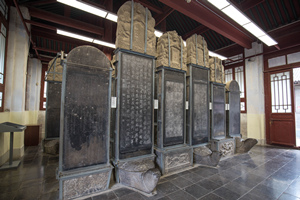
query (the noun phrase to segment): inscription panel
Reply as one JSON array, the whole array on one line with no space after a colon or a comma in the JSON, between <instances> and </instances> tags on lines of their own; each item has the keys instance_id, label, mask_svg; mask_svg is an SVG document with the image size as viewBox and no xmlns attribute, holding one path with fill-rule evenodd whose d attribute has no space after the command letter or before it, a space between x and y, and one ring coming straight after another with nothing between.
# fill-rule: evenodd
<instances>
[{"instance_id":1,"label":"inscription panel","mask_svg":"<svg viewBox=\"0 0 300 200\"><path fill-rule=\"evenodd\" d=\"M55 82L48 82L47 87L47 98L46 117L46 138L57 138L59 137L60 129L60 123L61 93L61 83Z\"/></svg>"},{"instance_id":2,"label":"inscription panel","mask_svg":"<svg viewBox=\"0 0 300 200\"><path fill-rule=\"evenodd\" d=\"M120 144L120 158L136 156L151 153L152 145L152 125L153 87L153 59L125 53L122 53L121 65L120 100L120 127L119 132Z\"/></svg>"},{"instance_id":3,"label":"inscription panel","mask_svg":"<svg viewBox=\"0 0 300 200\"><path fill-rule=\"evenodd\" d=\"M214 85L213 86L213 111L212 115L213 119L212 130L212 137L215 138L221 138L225 137L225 131L226 133L225 124L225 115L226 117L225 108L225 90L224 86Z\"/></svg>"},{"instance_id":4,"label":"inscription panel","mask_svg":"<svg viewBox=\"0 0 300 200\"><path fill-rule=\"evenodd\" d=\"M207 90L207 84L202 83L196 84L198 83L194 83L194 87L193 112L193 120L194 118L193 125L193 138L192 144L197 144L201 143L208 142L208 131L209 133L208 126L208 122L207 95L208 97Z\"/></svg>"},{"instance_id":5,"label":"inscription panel","mask_svg":"<svg viewBox=\"0 0 300 200\"><path fill-rule=\"evenodd\" d=\"M229 135L232 136L240 136L240 93L238 92L230 92L230 102L229 119Z\"/></svg>"},{"instance_id":6,"label":"inscription panel","mask_svg":"<svg viewBox=\"0 0 300 200\"><path fill-rule=\"evenodd\" d=\"M65 170L98 164L103 164L107 162L107 153L108 149L107 144L107 133L109 126L109 104L108 100L109 90L109 70L104 71L98 68L68 64L67 68L65 86L64 109L64 129L63 168Z\"/></svg>"},{"instance_id":7,"label":"inscription panel","mask_svg":"<svg viewBox=\"0 0 300 200\"><path fill-rule=\"evenodd\" d=\"M199 68L193 67L193 100L192 111L193 109L192 136L192 144L198 144L208 142L209 132L209 122L208 118L209 116L209 112L208 103L209 99L208 86L209 88L208 81L208 70L203 69Z\"/></svg>"},{"instance_id":8,"label":"inscription panel","mask_svg":"<svg viewBox=\"0 0 300 200\"><path fill-rule=\"evenodd\" d=\"M183 144L184 140L183 141L184 135L184 129L185 101L185 88L184 73L176 71L165 70L165 84L164 93L165 97L164 106L164 137L164 146L167 146L179 144Z\"/></svg>"}]
</instances>

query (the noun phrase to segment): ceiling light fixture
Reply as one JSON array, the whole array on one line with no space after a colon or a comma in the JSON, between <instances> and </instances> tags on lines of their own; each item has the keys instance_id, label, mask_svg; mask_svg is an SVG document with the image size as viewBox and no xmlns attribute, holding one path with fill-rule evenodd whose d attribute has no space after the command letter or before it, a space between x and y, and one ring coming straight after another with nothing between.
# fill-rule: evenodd
<instances>
[{"instance_id":1,"label":"ceiling light fixture","mask_svg":"<svg viewBox=\"0 0 300 200\"><path fill-rule=\"evenodd\" d=\"M227 0L206 0L209 2L224 13L235 21L242 26L252 34L255 36L267 45L272 46L278 44L274 39L273 39L264 31L258 26L242 12Z\"/></svg>"},{"instance_id":2,"label":"ceiling light fixture","mask_svg":"<svg viewBox=\"0 0 300 200\"><path fill-rule=\"evenodd\" d=\"M156 37L161 37L163 34L163 32L156 30L155 29L154 33Z\"/></svg>"},{"instance_id":3,"label":"ceiling light fixture","mask_svg":"<svg viewBox=\"0 0 300 200\"><path fill-rule=\"evenodd\" d=\"M59 2L70 6L76 8L90 13L101 17L104 18L105 18L108 12L104 10L88 4L80 1L74 0L56 0Z\"/></svg>"},{"instance_id":4,"label":"ceiling light fixture","mask_svg":"<svg viewBox=\"0 0 300 200\"><path fill-rule=\"evenodd\" d=\"M58 29L57 30L57 34L63 35L69 37L70 37L81 40L97 44L108 47L116 49L115 44L110 43L103 41L87 37L83 36L73 33L65 31Z\"/></svg>"},{"instance_id":5,"label":"ceiling light fixture","mask_svg":"<svg viewBox=\"0 0 300 200\"><path fill-rule=\"evenodd\" d=\"M73 33L72 33L58 29L57 30L57 34L58 34L70 37L81 40L89 42L93 42L93 39L88 37L83 36Z\"/></svg>"},{"instance_id":6,"label":"ceiling light fixture","mask_svg":"<svg viewBox=\"0 0 300 200\"><path fill-rule=\"evenodd\" d=\"M114 22L117 22L118 16L117 15L112 13L108 13L106 17L106 19L110 20Z\"/></svg>"},{"instance_id":7,"label":"ceiling light fixture","mask_svg":"<svg viewBox=\"0 0 300 200\"><path fill-rule=\"evenodd\" d=\"M211 51L209 51L209 56L213 57L217 57L222 60L224 60L228 59L228 58L220 55Z\"/></svg>"},{"instance_id":8,"label":"ceiling light fixture","mask_svg":"<svg viewBox=\"0 0 300 200\"><path fill-rule=\"evenodd\" d=\"M115 44L109 43L104 41L98 40L94 39L96 40L93 40L93 44L94 43L104 46L112 48L116 48Z\"/></svg>"}]
</instances>

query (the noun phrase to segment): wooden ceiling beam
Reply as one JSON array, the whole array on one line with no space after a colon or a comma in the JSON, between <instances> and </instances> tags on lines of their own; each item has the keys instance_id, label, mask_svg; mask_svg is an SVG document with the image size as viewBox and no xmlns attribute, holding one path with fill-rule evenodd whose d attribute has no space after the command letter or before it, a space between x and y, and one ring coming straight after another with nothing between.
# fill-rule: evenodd
<instances>
[{"instance_id":1,"label":"wooden ceiling beam","mask_svg":"<svg viewBox=\"0 0 300 200\"><path fill-rule=\"evenodd\" d=\"M158 14L163 14L163 9L151 3L146 0L134 0L134 1L139 3L144 6Z\"/></svg>"},{"instance_id":2,"label":"wooden ceiling beam","mask_svg":"<svg viewBox=\"0 0 300 200\"><path fill-rule=\"evenodd\" d=\"M156 22L155 26L159 25L162 21L168 17L174 10L174 9L167 6L164 6L167 8L165 8L163 13L158 15L154 17Z\"/></svg>"},{"instance_id":3,"label":"wooden ceiling beam","mask_svg":"<svg viewBox=\"0 0 300 200\"><path fill-rule=\"evenodd\" d=\"M104 28L96 26L91 24L76 20L60 15L55 14L45 11L36 8L30 7L29 6L29 11L31 16L37 18L52 22L58 24L81 30L99 35L103 36L104 34Z\"/></svg>"},{"instance_id":4,"label":"wooden ceiling beam","mask_svg":"<svg viewBox=\"0 0 300 200\"><path fill-rule=\"evenodd\" d=\"M182 36L184 37L181 37L185 40L191 36L195 34L200 34L200 35L204 33L210 29L202 25L201 25L191 31L189 32Z\"/></svg>"},{"instance_id":5,"label":"wooden ceiling beam","mask_svg":"<svg viewBox=\"0 0 300 200\"><path fill-rule=\"evenodd\" d=\"M189 4L185 1L162 0L161 0L159 1L176 10L207 27L213 30L236 43L246 48L251 48L251 44L253 40L248 34L230 22L211 10L207 5L198 1L191 1Z\"/></svg>"}]
</instances>

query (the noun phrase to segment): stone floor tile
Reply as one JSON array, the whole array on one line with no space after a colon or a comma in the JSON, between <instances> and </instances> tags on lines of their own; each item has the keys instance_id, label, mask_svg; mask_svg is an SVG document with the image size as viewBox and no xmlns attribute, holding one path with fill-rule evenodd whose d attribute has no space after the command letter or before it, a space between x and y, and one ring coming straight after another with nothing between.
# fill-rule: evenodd
<instances>
[{"instance_id":1,"label":"stone floor tile","mask_svg":"<svg viewBox=\"0 0 300 200\"><path fill-rule=\"evenodd\" d=\"M157 185L156 189L160 191L164 194L166 195L174 192L178 190L179 188L172 183L170 182L164 182L162 183Z\"/></svg>"},{"instance_id":2,"label":"stone floor tile","mask_svg":"<svg viewBox=\"0 0 300 200\"><path fill-rule=\"evenodd\" d=\"M193 200L197 199L195 198L189 194L182 190L180 190L178 191L173 193L167 196L172 200L184 200L182 199L187 200Z\"/></svg>"},{"instance_id":3,"label":"stone floor tile","mask_svg":"<svg viewBox=\"0 0 300 200\"><path fill-rule=\"evenodd\" d=\"M192 185L188 187L185 188L184 191L196 198L199 198L209 193L210 191L196 184Z\"/></svg>"},{"instance_id":4,"label":"stone floor tile","mask_svg":"<svg viewBox=\"0 0 300 200\"><path fill-rule=\"evenodd\" d=\"M283 193L278 200L300 200L300 198L295 197L295 196L285 193Z\"/></svg>"},{"instance_id":5,"label":"stone floor tile","mask_svg":"<svg viewBox=\"0 0 300 200\"><path fill-rule=\"evenodd\" d=\"M211 181L209 179L205 179L201 181L196 184L208 190L212 190L211 191L216 189L220 187L221 185Z\"/></svg>"},{"instance_id":6,"label":"stone floor tile","mask_svg":"<svg viewBox=\"0 0 300 200\"><path fill-rule=\"evenodd\" d=\"M186 178L180 177L178 177L170 181L171 183L180 188L184 188L188 186L193 184L194 183L190 181L185 179Z\"/></svg>"},{"instance_id":7,"label":"stone floor tile","mask_svg":"<svg viewBox=\"0 0 300 200\"><path fill-rule=\"evenodd\" d=\"M222 187L212 192L215 194L218 196L219 196L224 199L229 200L233 200L238 199L241 195L238 194L224 187Z\"/></svg>"},{"instance_id":8,"label":"stone floor tile","mask_svg":"<svg viewBox=\"0 0 300 200\"><path fill-rule=\"evenodd\" d=\"M93 200L116 200L117 198L117 197L113 191L109 191L111 192L108 192L95 196L92 197Z\"/></svg>"},{"instance_id":9,"label":"stone floor tile","mask_svg":"<svg viewBox=\"0 0 300 200\"><path fill-rule=\"evenodd\" d=\"M135 192L134 191L127 188L121 188L114 190L114 194L115 193L117 197L121 197L128 194Z\"/></svg>"},{"instance_id":10,"label":"stone floor tile","mask_svg":"<svg viewBox=\"0 0 300 200\"><path fill-rule=\"evenodd\" d=\"M199 199L201 200L222 200L224 199L220 197L215 194L211 193L206 195L203 197Z\"/></svg>"}]
</instances>

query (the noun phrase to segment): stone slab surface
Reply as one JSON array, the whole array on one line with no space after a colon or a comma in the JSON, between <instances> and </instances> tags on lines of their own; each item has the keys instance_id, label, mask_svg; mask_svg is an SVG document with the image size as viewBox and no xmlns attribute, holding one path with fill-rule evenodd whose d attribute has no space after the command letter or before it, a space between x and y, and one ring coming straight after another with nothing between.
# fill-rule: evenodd
<instances>
[{"instance_id":1,"label":"stone slab surface","mask_svg":"<svg viewBox=\"0 0 300 200\"><path fill-rule=\"evenodd\" d=\"M158 39L157 46L157 56L156 67L164 66L172 67L172 68L181 69L185 71L187 70L186 61L186 49L184 46L182 38L178 35L176 31L170 31L165 33ZM169 48L170 50L170 66L169 65ZM170 44L170 49L169 47L169 42Z\"/></svg>"},{"instance_id":2,"label":"stone slab surface","mask_svg":"<svg viewBox=\"0 0 300 200\"><path fill-rule=\"evenodd\" d=\"M142 53L144 53L145 45L145 35L146 13L146 9L141 4L134 2L134 11L133 24L132 49L130 49L130 45L131 23L131 1L128 1L122 5L119 9L117 13L118 17L117 25L116 40L116 48L121 48L131 50ZM150 55L155 56L156 52L156 38L154 32L155 21L151 14L150 10L147 11L148 18L147 29L147 47L146 54Z\"/></svg>"},{"instance_id":3,"label":"stone slab surface","mask_svg":"<svg viewBox=\"0 0 300 200\"><path fill-rule=\"evenodd\" d=\"M109 159L107 155L108 148L109 112L109 79L110 63L105 54L96 48L89 46L80 46L72 50L68 55L65 78L62 91L64 107L62 107L64 115L63 124L63 150L62 148L63 155L62 169L63 171L81 167L107 163Z\"/></svg>"}]
</instances>

